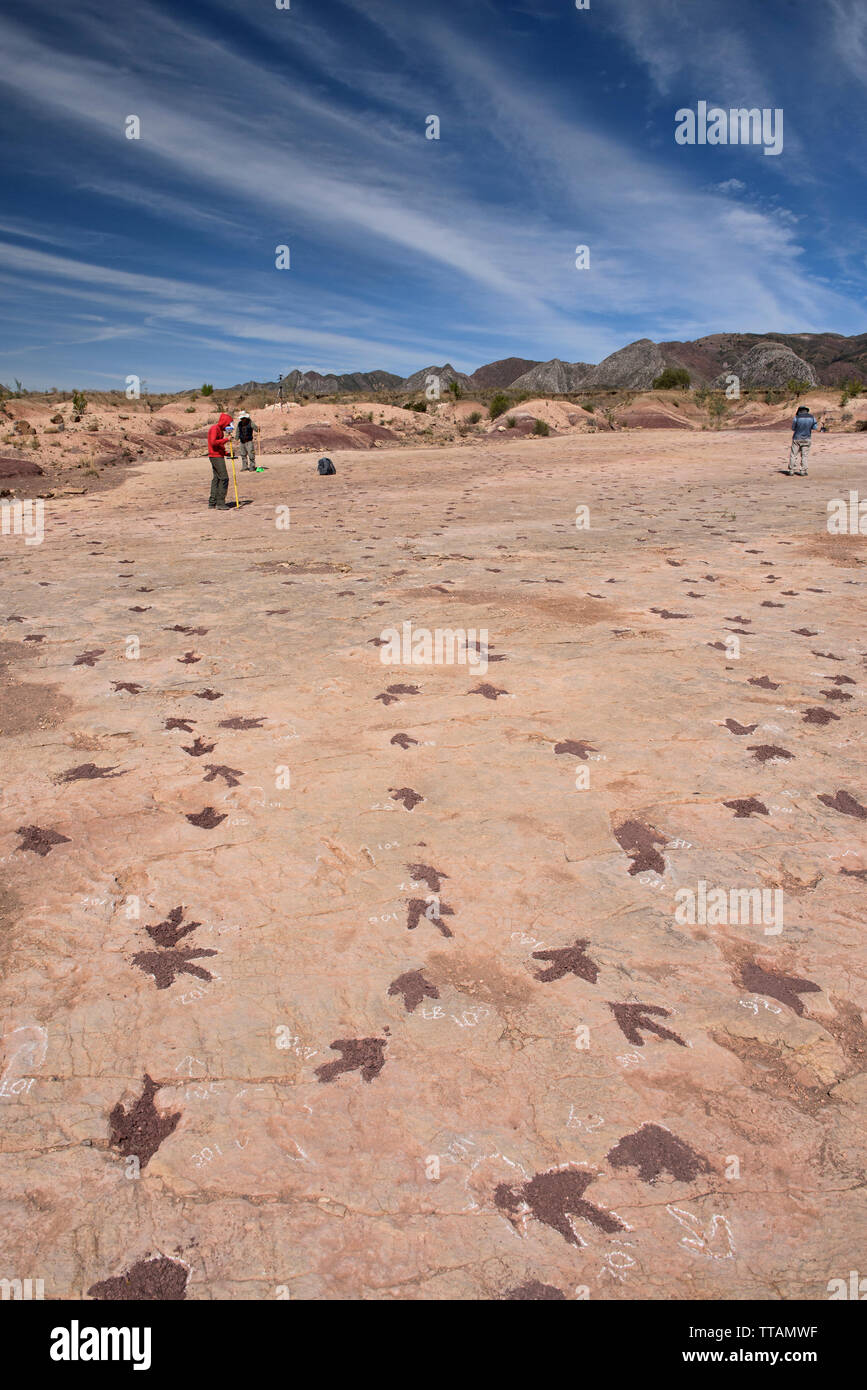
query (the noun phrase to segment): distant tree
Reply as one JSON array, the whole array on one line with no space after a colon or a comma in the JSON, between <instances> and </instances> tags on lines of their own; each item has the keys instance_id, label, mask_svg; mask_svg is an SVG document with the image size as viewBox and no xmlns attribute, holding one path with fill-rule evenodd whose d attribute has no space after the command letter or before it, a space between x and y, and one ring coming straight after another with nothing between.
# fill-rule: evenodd
<instances>
[{"instance_id":1,"label":"distant tree","mask_svg":"<svg viewBox=\"0 0 867 1390\"><path fill-rule=\"evenodd\" d=\"M791 396L799 396L809 390L810 384L806 379L789 378L786 383L786 391Z\"/></svg>"},{"instance_id":2,"label":"distant tree","mask_svg":"<svg viewBox=\"0 0 867 1390\"><path fill-rule=\"evenodd\" d=\"M500 417L510 407L510 400L504 393L499 392L494 395L491 401L489 409L489 415L492 420Z\"/></svg>"},{"instance_id":3,"label":"distant tree","mask_svg":"<svg viewBox=\"0 0 867 1390\"><path fill-rule=\"evenodd\" d=\"M82 392L75 390L72 395L72 406L75 420L79 421L87 409L87 400L85 396Z\"/></svg>"},{"instance_id":4,"label":"distant tree","mask_svg":"<svg viewBox=\"0 0 867 1390\"><path fill-rule=\"evenodd\" d=\"M675 389L680 388L687 389L690 385L691 378L689 373L685 368L666 367L662 373L653 381L652 386L654 390L665 389Z\"/></svg>"},{"instance_id":5,"label":"distant tree","mask_svg":"<svg viewBox=\"0 0 867 1390\"><path fill-rule=\"evenodd\" d=\"M860 395L864 388L863 382L859 379L853 378L842 381L842 387L841 406L845 406L849 400Z\"/></svg>"},{"instance_id":6,"label":"distant tree","mask_svg":"<svg viewBox=\"0 0 867 1390\"><path fill-rule=\"evenodd\" d=\"M452 393L456 401L461 399L463 393L460 384L457 380L454 380L448 384L448 390Z\"/></svg>"},{"instance_id":7,"label":"distant tree","mask_svg":"<svg viewBox=\"0 0 867 1390\"><path fill-rule=\"evenodd\" d=\"M201 396L208 397L213 395L214 388L212 384L206 383L202 385L201 392Z\"/></svg>"}]
</instances>

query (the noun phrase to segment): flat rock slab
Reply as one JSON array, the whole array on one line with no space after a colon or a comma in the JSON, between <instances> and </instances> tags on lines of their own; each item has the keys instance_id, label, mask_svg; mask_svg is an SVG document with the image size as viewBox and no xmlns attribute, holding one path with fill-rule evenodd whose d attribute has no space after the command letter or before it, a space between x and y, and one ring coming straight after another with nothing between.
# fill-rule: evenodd
<instances>
[{"instance_id":1,"label":"flat rock slab","mask_svg":"<svg viewBox=\"0 0 867 1390\"><path fill-rule=\"evenodd\" d=\"M822 437L806 480L780 477L785 450L770 437L660 430L335 456L337 477L319 479L315 454L268 458L267 473L238 476L244 509L208 511L209 466L202 460L151 461L109 493L46 503L43 544L4 534L0 628L0 1237L4 1274L44 1279L45 1298L591 1299L826 1299L828 1281L858 1267L864 1219L864 909L867 886L863 604L867 540L827 534L827 501L861 484L858 437Z\"/></svg>"}]
</instances>

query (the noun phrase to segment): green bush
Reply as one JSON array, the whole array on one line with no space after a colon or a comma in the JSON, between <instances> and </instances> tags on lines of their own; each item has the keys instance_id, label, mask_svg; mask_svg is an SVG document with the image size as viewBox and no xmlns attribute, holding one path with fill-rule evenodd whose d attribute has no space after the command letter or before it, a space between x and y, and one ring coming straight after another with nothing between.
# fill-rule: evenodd
<instances>
[{"instance_id":1,"label":"green bush","mask_svg":"<svg viewBox=\"0 0 867 1390\"><path fill-rule=\"evenodd\" d=\"M803 379L793 378L789 378L786 383L786 391L793 396L800 396L810 389L810 383Z\"/></svg>"},{"instance_id":2,"label":"green bush","mask_svg":"<svg viewBox=\"0 0 867 1390\"><path fill-rule=\"evenodd\" d=\"M206 383L201 386L201 396L208 397L213 395L214 389L213 384Z\"/></svg>"},{"instance_id":3,"label":"green bush","mask_svg":"<svg viewBox=\"0 0 867 1390\"><path fill-rule=\"evenodd\" d=\"M533 434L537 436L550 436L550 427L547 422L537 418L534 423Z\"/></svg>"},{"instance_id":4,"label":"green bush","mask_svg":"<svg viewBox=\"0 0 867 1390\"><path fill-rule=\"evenodd\" d=\"M458 381L454 380L448 384L448 390L454 397L456 401L462 399L462 389Z\"/></svg>"},{"instance_id":5,"label":"green bush","mask_svg":"<svg viewBox=\"0 0 867 1390\"><path fill-rule=\"evenodd\" d=\"M652 383L653 389L674 389L679 388L688 389L691 379L689 372L685 368L667 367Z\"/></svg>"},{"instance_id":6,"label":"green bush","mask_svg":"<svg viewBox=\"0 0 867 1390\"><path fill-rule=\"evenodd\" d=\"M87 400L83 393L75 390L72 396L72 407L76 420L80 419L87 408Z\"/></svg>"},{"instance_id":7,"label":"green bush","mask_svg":"<svg viewBox=\"0 0 867 1390\"><path fill-rule=\"evenodd\" d=\"M864 388L863 382L859 379L853 378L842 381L842 394L840 402L841 406L845 406L849 400L860 395Z\"/></svg>"},{"instance_id":8,"label":"green bush","mask_svg":"<svg viewBox=\"0 0 867 1390\"><path fill-rule=\"evenodd\" d=\"M580 402L581 408L589 413L595 413L597 408L595 403L591 401Z\"/></svg>"},{"instance_id":9,"label":"green bush","mask_svg":"<svg viewBox=\"0 0 867 1390\"><path fill-rule=\"evenodd\" d=\"M489 408L489 415L492 420L500 417L510 407L510 400L504 393L499 392L494 395L491 401Z\"/></svg>"},{"instance_id":10,"label":"green bush","mask_svg":"<svg viewBox=\"0 0 867 1390\"><path fill-rule=\"evenodd\" d=\"M515 429L517 422L515 416L508 416L506 421L506 425L508 429Z\"/></svg>"},{"instance_id":11,"label":"green bush","mask_svg":"<svg viewBox=\"0 0 867 1390\"><path fill-rule=\"evenodd\" d=\"M479 423L482 417L480 411L473 411L467 418L467 423L471 425L475 425Z\"/></svg>"}]
</instances>

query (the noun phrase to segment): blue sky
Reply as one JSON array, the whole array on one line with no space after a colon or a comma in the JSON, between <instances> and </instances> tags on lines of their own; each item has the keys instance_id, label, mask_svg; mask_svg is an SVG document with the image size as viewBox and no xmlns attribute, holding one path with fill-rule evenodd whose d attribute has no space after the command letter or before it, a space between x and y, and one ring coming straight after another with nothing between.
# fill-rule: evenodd
<instances>
[{"instance_id":1,"label":"blue sky","mask_svg":"<svg viewBox=\"0 0 867 1390\"><path fill-rule=\"evenodd\" d=\"M269 0L214 0L210 3L31 0L0 18L0 91L6 165L0 225L0 381L110 390L135 373L154 391L271 378L290 369L411 371L448 360L463 371L508 355L594 362L635 338L691 338L718 331L866 331L867 207L864 184L867 6L858 0L596 0L579 12L571 0L292 0L288 10ZM783 108L785 144L778 158L750 146L679 146L674 139L676 109L711 105ZM290 246L291 270L275 268L275 247ZM575 269L576 245L590 246L590 270ZM424 138L428 115L441 119L440 141ZM127 116L140 117L141 139L125 138Z\"/></svg>"}]
</instances>

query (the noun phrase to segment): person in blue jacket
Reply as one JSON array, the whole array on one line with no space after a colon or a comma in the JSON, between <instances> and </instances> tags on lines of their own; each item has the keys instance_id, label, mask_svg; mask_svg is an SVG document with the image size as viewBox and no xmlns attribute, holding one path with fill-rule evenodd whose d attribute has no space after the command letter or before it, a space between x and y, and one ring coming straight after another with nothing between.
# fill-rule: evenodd
<instances>
[{"instance_id":1,"label":"person in blue jacket","mask_svg":"<svg viewBox=\"0 0 867 1390\"><path fill-rule=\"evenodd\" d=\"M793 434L790 453L789 467L786 471L789 475L798 474L806 476L808 472L807 466L813 430L818 429L818 422L807 406L799 406L793 421Z\"/></svg>"}]
</instances>

